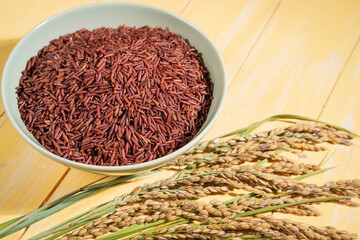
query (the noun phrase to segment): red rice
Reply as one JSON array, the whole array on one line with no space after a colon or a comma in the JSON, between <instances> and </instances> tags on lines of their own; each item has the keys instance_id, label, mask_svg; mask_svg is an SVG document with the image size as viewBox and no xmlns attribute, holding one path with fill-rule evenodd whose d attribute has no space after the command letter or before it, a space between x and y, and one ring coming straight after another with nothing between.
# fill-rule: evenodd
<instances>
[{"instance_id":1,"label":"red rice","mask_svg":"<svg viewBox=\"0 0 360 240\"><path fill-rule=\"evenodd\" d=\"M18 104L22 119L31 133L45 148L57 155L78 162L95 165L110 166L129 165L149 161L170 153L184 145L197 133L206 119L212 98L212 85L209 74L199 52L178 35L162 29L145 26L140 28L122 26L116 29L102 27L93 31L82 29L53 40L28 61L17 88Z\"/></svg>"}]
</instances>

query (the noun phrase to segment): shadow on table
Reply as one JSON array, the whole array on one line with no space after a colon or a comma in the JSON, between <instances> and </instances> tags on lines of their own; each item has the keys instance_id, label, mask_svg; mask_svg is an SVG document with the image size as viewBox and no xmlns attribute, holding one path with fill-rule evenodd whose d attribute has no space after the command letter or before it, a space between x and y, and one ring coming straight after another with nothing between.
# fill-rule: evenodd
<instances>
[{"instance_id":1,"label":"shadow on table","mask_svg":"<svg viewBox=\"0 0 360 240\"><path fill-rule=\"evenodd\" d=\"M0 40L0 77L2 76L2 72L7 59L10 54L12 50L15 46L19 40L20 39L8 39L6 40ZM0 101L0 119L3 118L4 114L3 115L4 111L3 106L1 100ZM0 123L2 122L1 120Z\"/></svg>"},{"instance_id":2,"label":"shadow on table","mask_svg":"<svg viewBox=\"0 0 360 240\"><path fill-rule=\"evenodd\" d=\"M8 57L12 50L15 46L19 40L20 39L9 39L5 40L1 40L0 43L0 75L2 75L2 72L6 61Z\"/></svg>"}]
</instances>

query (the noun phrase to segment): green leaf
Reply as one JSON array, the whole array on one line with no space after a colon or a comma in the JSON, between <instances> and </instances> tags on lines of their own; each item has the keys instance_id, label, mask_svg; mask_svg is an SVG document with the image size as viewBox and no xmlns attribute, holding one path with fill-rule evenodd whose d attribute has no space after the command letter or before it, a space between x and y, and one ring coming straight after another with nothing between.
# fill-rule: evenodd
<instances>
[{"instance_id":1,"label":"green leaf","mask_svg":"<svg viewBox=\"0 0 360 240\"><path fill-rule=\"evenodd\" d=\"M260 239L269 240L273 240L270 238L266 238L255 236L242 236L239 238L244 239Z\"/></svg>"},{"instance_id":2,"label":"green leaf","mask_svg":"<svg viewBox=\"0 0 360 240\"><path fill-rule=\"evenodd\" d=\"M98 180L92 183L88 184L83 187L69 193L58 199L53 201L30 213L21 217L16 218L1 224L0 234L0 238L2 238L31 225L71 205L101 190L103 190L113 186L136 178L146 176L155 172L149 172L147 173L126 176L122 176L112 180L106 182L94 184L100 180L105 179L103 178Z\"/></svg>"},{"instance_id":3,"label":"green leaf","mask_svg":"<svg viewBox=\"0 0 360 240\"><path fill-rule=\"evenodd\" d=\"M23 217L24 216L20 216L20 217L15 218L8 221L4 222L0 224L0 230L5 228L9 226Z\"/></svg>"},{"instance_id":4,"label":"green leaf","mask_svg":"<svg viewBox=\"0 0 360 240\"><path fill-rule=\"evenodd\" d=\"M0 227L0 238L3 238L2 234L6 232L14 227L18 226L21 223L25 221L32 216L35 215L44 210L50 209L51 208L62 202L72 196L82 191L87 187L97 182L106 178L108 177L103 177L82 187L67 194L43 206L37 209L30 213L14 219L2 224L0 224L0 226L4 224L5 224L4 227ZM8 223L11 222L11 224L7 224L6 223Z\"/></svg>"},{"instance_id":5,"label":"green leaf","mask_svg":"<svg viewBox=\"0 0 360 240\"><path fill-rule=\"evenodd\" d=\"M81 220L80 222L75 225L60 232L46 239L47 240L52 240L57 238L73 230L90 222L93 220L98 218L104 215L111 213L115 211L115 206L113 206L109 208L102 211L98 213ZM36 237L36 238L34 237L30 239L33 240L41 239L42 238Z\"/></svg>"},{"instance_id":6,"label":"green leaf","mask_svg":"<svg viewBox=\"0 0 360 240\"><path fill-rule=\"evenodd\" d=\"M252 166L252 167L256 168L254 167L258 167L268 162L270 160L266 159L263 159L263 160L257 163Z\"/></svg>"},{"instance_id":7,"label":"green leaf","mask_svg":"<svg viewBox=\"0 0 360 240\"><path fill-rule=\"evenodd\" d=\"M121 230L117 232L98 238L97 240L111 240L116 239L130 235L144 230L149 228L157 226L162 224L168 222L168 220L161 220L156 222L147 224L136 224L129 227Z\"/></svg>"},{"instance_id":8,"label":"green leaf","mask_svg":"<svg viewBox=\"0 0 360 240\"><path fill-rule=\"evenodd\" d=\"M144 239L148 237L152 237L156 235L154 232L155 230L163 228L171 228L171 227L179 225L188 223L190 221L186 219L184 219L180 217L181 218L171 221L165 223L151 228L151 232L149 232L145 237L144 235ZM138 232L137 234L133 235L132 235L130 239L134 238L135 237L140 235L142 233Z\"/></svg>"},{"instance_id":9,"label":"green leaf","mask_svg":"<svg viewBox=\"0 0 360 240\"><path fill-rule=\"evenodd\" d=\"M329 156L329 152L327 152L327 153L320 163L317 165L322 166L326 163L326 162L330 160L335 153L337 151L335 151L331 153L329 157L328 154Z\"/></svg>"},{"instance_id":10,"label":"green leaf","mask_svg":"<svg viewBox=\"0 0 360 240\"><path fill-rule=\"evenodd\" d=\"M331 201L334 200L341 199L344 197L325 197L323 198L317 198L306 200L301 201L292 203L288 203L279 205L271 206L263 208L245 212L240 214L235 215L234 218L243 217L244 217L261 213L272 211L283 208L297 205L310 203L317 202Z\"/></svg>"},{"instance_id":11,"label":"green leaf","mask_svg":"<svg viewBox=\"0 0 360 240\"><path fill-rule=\"evenodd\" d=\"M321 123L334 128L336 129L356 136L359 137L359 135L339 126L331 124L318 120L311 118L298 115L284 114L279 114L281 115L276 115L266 118L263 120L253 124L247 127L233 131L222 136L220 137L225 137L237 134L241 134L241 136L244 136L250 133L263 124L267 122L274 121L282 119L291 119L307 121Z\"/></svg>"},{"instance_id":12,"label":"green leaf","mask_svg":"<svg viewBox=\"0 0 360 240\"><path fill-rule=\"evenodd\" d=\"M92 194L97 191L94 191L90 192L85 192L77 195L71 198L65 200L60 204L53 207L47 210L45 210L34 215L33 215L10 229L1 234L0 237L3 237L13 233L34 223L51 215L67 207L84 198Z\"/></svg>"},{"instance_id":13,"label":"green leaf","mask_svg":"<svg viewBox=\"0 0 360 240\"><path fill-rule=\"evenodd\" d=\"M31 240L34 239L40 239L42 238L50 235L61 230L68 228L75 224L74 221L74 220L78 220L75 222L78 222L84 216L94 211L94 209L91 209L87 211L65 221L43 232L31 238ZM103 204L99 206L98 207L105 205L107 204Z\"/></svg>"},{"instance_id":14,"label":"green leaf","mask_svg":"<svg viewBox=\"0 0 360 240\"><path fill-rule=\"evenodd\" d=\"M71 228L67 228L67 229L56 234L48 238L45 239L47 240L52 240L57 238L69 232L70 231L74 230L88 223L84 222L82 223L80 223L70 227ZM39 238L31 238L31 240L34 239L41 239Z\"/></svg>"},{"instance_id":15,"label":"green leaf","mask_svg":"<svg viewBox=\"0 0 360 240\"><path fill-rule=\"evenodd\" d=\"M325 172L332 169L336 167L335 165L334 167L332 167L316 170L312 172L305 174L292 178L294 180L295 180L299 181L312 176L317 174Z\"/></svg>"},{"instance_id":16,"label":"green leaf","mask_svg":"<svg viewBox=\"0 0 360 240\"><path fill-rule=\"evenodd\" d=\"M248 197L252 197L256 195L257 194L251 193L247 194L245 194L235 198L228 200L223 202L225 205L236 201L240 199Z\"/></svg>"}]
</instances>

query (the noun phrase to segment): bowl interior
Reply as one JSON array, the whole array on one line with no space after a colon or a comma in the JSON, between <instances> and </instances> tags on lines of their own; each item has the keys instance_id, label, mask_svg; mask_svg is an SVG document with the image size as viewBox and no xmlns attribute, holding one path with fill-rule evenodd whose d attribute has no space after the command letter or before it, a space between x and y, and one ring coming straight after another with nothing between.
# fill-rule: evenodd
<instances>
[{"instance_id":1,"label":"bowl interior","mask_svg":"<svg viewBox=\"0 0 360 240\"><path fill-rule=\"evenodd\" d=\"M145 5L130 3L106 3L89 5L73 9L59 14L45 21L32 30L23 38L19 42L10 55L4 68L1 86L3 104L6 112L11 122L17 131L21 134L24 139L40 152L51 158L68 166L99 173L112 174L128 174L155 167L185 152L201 139L214 123L218 115L224 99L226 86L226 80L224 65L219 54L214 46L208 38L196 27L182 18L169 12L153 7ZM131 166L117 167L110 167L94 166L78 163L61 158L43 148L26 128L20 117L20 114L18 110L15 89L18 85L21 75L21 71L25 69L27 61L52 40L62 35L73 32L82 28L86 28L90 30L103 26L108 27L117 27L123 24L140 27L146 25L154 27L158 26L163 28L168 27L170 31L180 34L182 37L188 39L191 45L196 47L203 55L204 62L210 73L214 86L213 99L207 119L203 126L196 136L186 145L173 153L158 159L148 162Z\"/></svg>"}]
</instances>

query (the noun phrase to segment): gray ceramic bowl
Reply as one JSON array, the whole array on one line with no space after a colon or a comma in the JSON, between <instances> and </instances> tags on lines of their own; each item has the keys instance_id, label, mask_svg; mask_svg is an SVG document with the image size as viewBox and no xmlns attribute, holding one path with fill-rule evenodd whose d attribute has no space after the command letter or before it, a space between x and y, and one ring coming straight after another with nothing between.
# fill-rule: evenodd
<instances>
[{"instance_id":1,"label":"gray ceramic bowl","mask_svg":"<svg viewBox=\"0 0 360 240\"><path fill-rule=\"evenodd\" d=\"M173 159L189 150L192 147L209 131L218 117L225 98L226 90L226 78L225 67L220 55L211 41L200 29L181 17L173 13L154 7L140 4L130 3L104 3L83 6L63 12L41 23L22 38L13 50L8 59L4 68L1 83L1 94L6 113L11 123L21 136L35 149L51 159L71 167L91 172L109 175L128 175L151 169L159 166ZM140 27L144 25L164 27L168 26L170 31L180 34L184 38L188 39L191 45L195 46L203 55L204 61L211 75L214 86L213 99L209 113L206 121L196 136L186 145L170 154L152 161L134 165L113 167L107 166L95 166L79 163L62 158L50 152L40 145L30 132L26 128L21 118L18 110L15 89L18 85L21 74L21 71L25 69L26 62L53 39L57 38L61 35L73 32L82 28L86 28L90 30L103 26L110 27L117 27L123 24Z\"/></svg>"}]
</instances>

